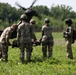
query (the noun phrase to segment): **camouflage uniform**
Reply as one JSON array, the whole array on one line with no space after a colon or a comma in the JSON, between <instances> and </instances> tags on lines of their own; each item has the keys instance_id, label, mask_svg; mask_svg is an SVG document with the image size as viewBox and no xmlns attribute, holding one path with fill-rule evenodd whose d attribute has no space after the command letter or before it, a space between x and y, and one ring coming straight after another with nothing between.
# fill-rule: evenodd
<instances>
[{"instance_id":1,"label":"camouflage uniform","mask_svg":"<svg viewBox=\"0 0 76 75\"><path fill-rule=\"evenodd\" d=\"M7 61L8 59L8 49L9 43L9 39L11 35L12 31L11 27L7 27L3 32L1 35L0 40L0 56L2 56L3 60Z\"/></svg>"},{"instance_id":2,"label":"camouflage uniform","mask_svg":"<svg viewBox=\"0 0 76 75\"><path fill-rule=\"evenodd\" d=\"M32 27L29 23L25 22L22 22L18 27L17 34L17 38L19 42L21 54L20 55L20 59L23 64L24 62L24 50L26 47L26 60L29 61L31 60L31 56L32 48L32 41L31 40L34 35L34 33Z\"/></svg>"},{"instance_id":3,"label":"camouflage uniform","mask_svg":"<svg viewBox=\"0 0 76 75\"><path fill-rule=\"evenodd\" d=\"M36 22L34 19L31 19L30 22L30 26L33 33L32 38L34 42L37 40L34 32L35 32L34 26Z\"/></svg>"},{"instance_id":4,"label":"camouflage uniform","mask_svg":"<svg viewBox=\"0 0 76 75\"><path fill-rule=\"evenodd\" d=\"M42 46L43 58L46 57L47 57L47 46L48 48L48 57L52 57L52 53L53 41L52 30L52 26L50 26L50 25L46 23L46 24L42 26L42 39L41 37L42 41L41 39L42 43Z\"/></svg>"},{"instance_id":5,"label":"camouflage uniform","mask_svg":"<svg viewBox=\"0 0 76 75\"><path fill-rule=\"evenodd\" d=\"M67 26L64 31L64 36L66 40L67 53L67 57L71 59L73 59L72 48L71 46L73 42L73 32L74 28L70 25L72 24L69 25L68 23L71 23L70 22L66 23L67 25ZM68 20L69 22L69 19Z\"/></svg>"}]
</instances>

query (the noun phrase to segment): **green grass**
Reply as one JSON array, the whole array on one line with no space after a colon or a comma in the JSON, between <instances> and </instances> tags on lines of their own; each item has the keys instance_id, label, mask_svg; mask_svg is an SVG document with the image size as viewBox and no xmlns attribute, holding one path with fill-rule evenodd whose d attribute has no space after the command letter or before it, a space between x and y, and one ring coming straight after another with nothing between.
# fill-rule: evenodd
<instances>
[{"instance_id":1,"label":"green grass","mask_svg":"<svg viewBox=\"0 0 76 75\"><path fill-rule=\"evenodd\" d=\"M26 57L25 60L25 64L17 64L20 62L19 58L20 50L17 48L13 48L12 50L11 46L9 47L8 58L8 63L7 63L0 61L0 75L76 75L76 45L75 47L76 43L72 45L74 59L72 60L67 58L66 53L66 47L64 39L62 36L62 33L56 32L53 33L54 38L55 42L54 40L53 55L53 57L49 59L48 58L44 59L42 59L42 55L41 46L34 46L33 48L32 57L32 61L28 63L26 61ZM40 33L36 33L37 38L39 39L41 34Z\"/></svg>"}]
</instances>

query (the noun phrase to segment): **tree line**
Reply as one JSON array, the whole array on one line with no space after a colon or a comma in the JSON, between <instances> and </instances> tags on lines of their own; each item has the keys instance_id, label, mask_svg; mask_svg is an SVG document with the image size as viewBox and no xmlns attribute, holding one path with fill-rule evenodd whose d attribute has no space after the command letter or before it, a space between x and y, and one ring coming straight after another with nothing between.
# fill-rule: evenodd
<instances>
[{"instance_id":1,"label":"tree line","mask_svg":"<svg viewBox=\"0 0 76 75\"><path fill-rule=\"evenodd\" d=\"M49 18L50 19L50 23L53 27L54 31L59 31L63 29L65 25L64 20L67 18L71 18L72 19L74 23L73 24L75 28L76 22L75 18L76 20L76 12L74 11L73 11L72 7L63 5L59 5L55 6L53 4L51 8L46 7L48 6L43 6L41 5L39 6L35 6L31 9L38 11L36 12L42 17L40 18L36 17L32 17L36 19L36 23L35 28L38 30L40 30L43 24L44 24L44 20L45 18ZM20 15L24 13L24 9L23 11L20 7L19 9L15 7L12 7L10 4L6 3L0 3L0 29L3 28L4 28L11 25L13 23L18 23L19 19L20 19Z\"/></svg>"}]
</instances>

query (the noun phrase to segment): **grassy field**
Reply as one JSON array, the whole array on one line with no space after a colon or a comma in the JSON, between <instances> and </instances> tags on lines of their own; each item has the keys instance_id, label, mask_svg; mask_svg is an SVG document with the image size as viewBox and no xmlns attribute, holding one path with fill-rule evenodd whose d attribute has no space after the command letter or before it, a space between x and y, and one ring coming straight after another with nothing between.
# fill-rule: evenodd
<instances>
[{"instance_id":1,"label":"grassy field","mask_svg":"<svg viewBox=\"0 0 76 75\"><path fill-rule=\"evenodd\" d=\"M53 34L54 38L54 42L53 53L53 57L49 59L48 58L44 59L42 59L42 55L41 46L34 46L33 48L32 57L32 61L30 63L26 63L26 57L25 60L25 64L17 64L20 62L19 57L20 52L18 48L13 48L12 50L11 46L9 47L8 58L8 63L7 63L0 61L0 75L76 75L76 45L75 47L76 43L75 42L72 46L74 59L72 60L67 58L66 53L66 47L64 39L62 36L62 33L58 32L54 32ZM40 33L36 33L36 35L39 39L40 36Z\"/></svg>"}]
</instances>

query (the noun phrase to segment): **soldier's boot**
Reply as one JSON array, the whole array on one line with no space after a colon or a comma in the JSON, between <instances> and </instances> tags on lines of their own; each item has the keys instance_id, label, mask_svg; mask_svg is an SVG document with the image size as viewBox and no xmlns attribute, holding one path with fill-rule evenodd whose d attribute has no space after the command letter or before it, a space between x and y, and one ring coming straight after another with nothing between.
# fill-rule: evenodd
<instances>
[{"instance_id":1,"label":"soldier's boot","mask_svg":"<svg viewBox=\"0 0 76 75\"><path fill-rule=\"evenodd\" d=\"M46 58L47 56L47 47L46 46L42 46L43 58Z\"/></svg>"},{"instance_id":2,"label":"soldier's boot","mask_svg":"<svg viewBox=\"0 0 76 75\"><path fill-rule=\"evenodd\" d=\"M21 57L20 59L21 63L24 63L24 57Z\"/></svg>"},{"instance_id":3,"label":"soldier's boot","mask_svg":"<svg viewBox=\"0 0 76 75\"><path fill-rule=\"evenodd\" d=\"M73 59L72 49L71 51L71 49L67 49L67 57L71 59Z\"/></svg>"},{"instance_id":4,"label":"soldier's boot","mask_svg":"<svg viewBox=\"0 0 76 75\"><path fill-rule=\"evenodd\" d=\"M2 61L7 62L8 62L8 55L5 53L3 56L3 57Z\"/></svg>"},{"instance_id":5,"label":"soldier's boot","mask_svg":"<svg viewBox=\"0 0 76 75\"><path fill-rule=\"evenodd\" d=\"M24 54L23 52L20 56L20 59L21 63L24 63Z\"/></svg>"},{"instance_id":6,"label":"soldier's boot","mask_svg":"<svg viewBox=\"0 0 76 75\"><path fill-rule=\"evenodd\" d=\"M48 58L52 57L52 48L49 52L48 50Z\"/></svg>"},{"instance_id":7,"label":"soldier's boot","mask_svg":"<svg viewBox=\"0 0 76 75\"><path fill-rule=\"evenodd\" d=\"M46 58L47 56L47 52L45 51L43 51L43 58Z\"/></svg>"},{"instance_id":8,"label":"soldier's boot","mask_svg":"<svg viewBox=\"0 0 76 75\"><path fill-rule=\"evenodd\" d=\"M26 61L29 62L31 61L31 52L26 52Z\"/></svg>"},{"instance_id":9,"label":"soldier's boot","mask_svg":"<svg viewBox=\"0 0 76 75\"><path fill-rule=\"evenodd\" d=\"M48 52L48 58L52 57L52 52Z\"/></svg>"},{"instance_id":10,"label":"soldier's boot","mask_svg":"<svg viewBox=\"0 0 76 75\"><path fill-rule=\"evenodd\" d=\"M71 59L73 59L73 55L71 54L67 54L67 57Z\"/></svg>"},{"instance_id":11,"label":"soldier's boot","mask_svg":"<svg viewBox=\"0 0 76 75\"><path fill-rule=\"evenodd\" d=\"M5 58L5 62L8 62L8 54Z\"/></svg>"},{"instance_id":12,"label":"soldier's boot","mask_svg":"<svg viewBox=\"0 0 76 75\"><path fill-rule=\"evenodd\" d=\"M68 56L68 58L73 59L73 56Z\"/></svg>"}]
</instances>

